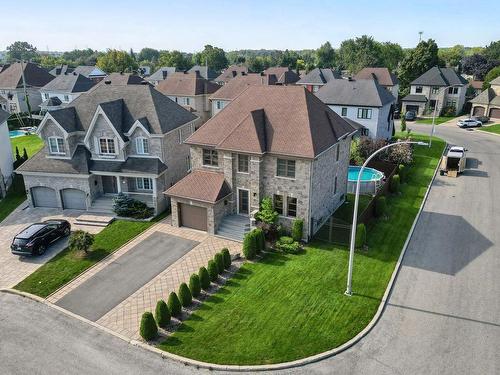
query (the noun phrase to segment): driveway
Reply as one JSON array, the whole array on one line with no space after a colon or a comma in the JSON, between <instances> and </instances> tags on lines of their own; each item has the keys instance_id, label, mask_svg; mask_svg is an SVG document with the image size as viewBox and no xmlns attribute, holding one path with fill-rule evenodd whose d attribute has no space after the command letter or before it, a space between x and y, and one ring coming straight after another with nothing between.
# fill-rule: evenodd
<instances>
[{"instance_id":1,"label":"driveway","mask_svg":"<svg viewBox=\"0 0 500 375\"><path fill-rule=\"evenodd\" d=\"M57 301L57 305L95 322L96 321L161 272L196 246L199 242L160 232L155 231L120 257Z\"/></svg>"}]
</instances>

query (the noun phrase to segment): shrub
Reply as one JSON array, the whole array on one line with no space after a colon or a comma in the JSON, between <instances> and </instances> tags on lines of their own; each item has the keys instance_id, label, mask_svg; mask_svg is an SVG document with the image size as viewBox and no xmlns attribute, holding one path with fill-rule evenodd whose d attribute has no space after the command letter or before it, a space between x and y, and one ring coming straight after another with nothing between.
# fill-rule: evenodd
<instances>
[{"instance_id":1,"label":"shrub","mask_svg":"<svg viewBox=\"0 0 500 375\"><path fill-rule=\"evenodd\" d=\"M277 249L286 253L296 254L302 249L301 244L297 241L296 241L291 237L286 236L282 236L276 243L275 245L276 249Z\"/></svg>"},{"instance_id":2,"label":"shrub","mask_svg":"<svg viewBox=\"0 0 500 375\"><path fill-rule=\"evenodd\" d=\"M178 293L181 304L185 307L191 305L192 301L192 296L191 292L186 283L181 283L179 287L179 293Z\"/></svg>"},{"instance_id":3,"label":"shrub","mask_svg":"<svg viewBox=\"0 0 500 375\"><path fill-rule=\"evenodd\" d=\"M82 230L77 230L72 232L69 238L68 244L69 248L75 251L82 251L88 254L90 248L94 242L94 235L91 234Z\"/></svg>"},{"instance_id":4,"label":"shrub","mask_svg":"<svg viewBox=\"0 0 500 375\"><path fill-rule=\"evenodd\" d=\"M181 303L176 293L175 292L171 292L169 296L167 304L169 309L172 316L176 316L176 317L180 315L182 311L182 308Z\"/></svg>"},{"instance_id":5,"label":"shrub","mask_svg":"<svg viewBox=\"0 0 500 375\"><path fill-rule=\"evenodd\" d=\"M140 326L140 334L143 339L147 341L149 341L155 338L156 338L158 332L158 328L155 320L152 313L150 312L144 312L141 319Z\"/></svg>"},{"instance_id":6,"label":"shrub","mask_svg":"<svg viewBox=\"0 0 500 375\"><path fill-rule=\"evenodd\" d=\"M259 253L265 250L265 237L264 232L261 228L257 228L253 230L255 238L256 246L256 252Z\"/></svg>"},{"instance_id":7,"label":"shrub","mask_svg":"<svg viewBox=\"0 0 500 375\"><path fill-rule=\"evenodd\" d=\"M291 244L295 241L294 240L292 237L286 236L282 236L281 238L280 236L279 242L282 244Z\"/></svg>"},{"instance_id":8,"label":"shrub","mask_svg":"<svg viewBox=\"0 0 500 375\"><path fill-rule=\"evenodd\" d=\"M217 267L219 274L222 274L224 271L224 259L222 253L218 252L220 253L215 254L214 259L214 260L217 265Z\"/></svg>"},{"instance_id":9,"label":"shrub","mask_svg":"<svg viewBox=\"0 0 500 375\"><path fill-rule=\"evenodd\" d=\"M447 106L443 108L442 108L441 112L441 116L446 117L450 117L455 116L456 112L456 107L454 106Z\"/></svg>"},{"instance_id":10,"label":"shrub","mask_svg":"<svg viewBox=\"0 0 500 375\"><path fill-rule=\"evenodd\" d=\"M255 258L256 254L256 248L257 248L255 232L251 231L245 235L243 243L243 253L245 257L249 260L251 260Z\"/></svg>"},{"instance_id":11,"label":"shrub","mask_svg":"<svg viewBox=\"0 0 500 375\"><path fill-rule=\"evenodd\" d=\"M364 246L366 242L366 229L365 224L361 223L357 225L357 227L355 241L355 246L356 248L360 248Z\"/></svg>"},{"instance_id":12,"label":"shrub","mask_svg":"<svg viewBox=\"0 0 500 375\"><path fill-rule=\"evenodd\" d=\"M407 128L406 125L406 123L405 114L401 114L401 132L405 132Z\"/></svg>"},{"instance_id":13,"label":"shrub","mask_svg":"<svg viewBox=\"0 0 500 375\"><path fill-rule=\"evenodd\" d=\"M296 219L293 221L292 228L292 238L296 241L300 241L302 240L303 230L303 220L301 219Z\"/></svg>"},{"instance_id":14,"label":"shrub","mask_svg":"<svg viewBox=\"0 0 500 375\"><path fill-rule=\"evenodd\" d=\"M210 279L212 282L216 282L218 278L218 274L219 275L217 263L213 260L209 260L208 265L208 272Z\"/></svg>"},{"instance_id":15,"label":"shrub","mask_svg":"<svg viewBox=\"0 0 500 375\"><path fill-rule=\"evenodd\" d=\"M386 209L386 198L383 196L379 196L381 197L377 197L375 201L374 212L376 217L381 217L385 215Z\"/></svg>"},{"instance_id":16,"label":"shrub","mask_svg":"<svg viewBox=\"0 0 500 375\"><path fill-rule=\"evenodd\" d=\"M153 214L153 208L148 207L145 203L132 198L120 192L113 200L113 210L118 216L135 218L140 219L150 218Z\"/></svg>"},{"instance_id":17,"label":"shrub","mask_svg":"<svg viewBox=\"0 0 500 375\"><path fill-rule=\"evenodd\" d=\"M193 297L197 297L200 295L201 291L201 286L200 279L199 275L195 274L192 274L189 281L189 288Z\"/></svg>"},{"instance_id":18,"label":"shrub","mask_svg":"<svg viewBox=\"0 0 500 375\"><path fill-rule=\"evenodd\" d=\"M159 300L157 303L155 310L155 319L158 326L163 328L165 327L170 323L171 317L170 311L167 305L164 300Z\"/></svg>"},{"instance_id":19,"label":"shrub","mask_svg":"<svg viewBox=\"0 0 500 375\"><path fill-rule=\"evenodd\" d=\"M206 268L205 267L201 267L198 274L200 279L201 288L204 290L208 290L210 286L210 277L208 272Z\"/></svg>"},{"instance_id":20,"label":"shrub","mask_svg":"<svg viewBox=\"0 0 500 375\"><path fill-rule=\"evenodd\" d=\"M392 193L396 193L399 192L400 188L400 176L396 174L397 175L393 175L390 181L389 189Z\"/></svg>"},{"instance_id":21,"label":"shrub","mask_svg":"<svg viewBox=\"0 0 500 375\"><path fill-rule=\"evenodd\" d=\"M231 256L229 251L227 248L223 248L221 251L222 255L223 255L224 263L224 268L228 270L231 264Z\"/></svg>"},{"instance_id":22,"label":"shrub","mask_svg":"<svg viewBox=\"0 0 500 375\"><path fill-rule=\"evenodd\" d=\"M401 183L406 182L407 178L407 170L408 170L406 166L402 164L399 164L398 167L398 171L397 173L400 177L400 181Z\"/></svg>"},{"instance_id":23,"label":"shrub","mask_svg":"<svg viewBox=\"0 0 500 375\"><path fill-rule=\"evenodd\" d=\"M264 223L269 224L275 224L277 221L279 215L274 209L272 198L268 197L264 197L261 202L260 209L255 215L255 219Z\"/></svg>"}]
</instances>

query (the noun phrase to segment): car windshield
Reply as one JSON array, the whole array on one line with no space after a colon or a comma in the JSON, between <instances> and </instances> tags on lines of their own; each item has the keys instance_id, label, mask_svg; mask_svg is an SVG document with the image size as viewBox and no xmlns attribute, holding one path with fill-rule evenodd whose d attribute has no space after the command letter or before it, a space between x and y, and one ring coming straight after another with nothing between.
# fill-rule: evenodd
<instances>
[{"instance_id":1,"label":"car windshield","mask_svg":"<svg viewBox=\"0 0 500 375\"><path fill-rule=\"evenodd\" d=\"M28 239L16 238L15 238L13 242L14 245L23 246L27 244L29 240Z\"/></svg>"},{"instance_id":2,"label":"car windshield","mask_svg":"<svg viewBox=\"0 0 500 375\"><path fill-rule=\"evenodd\" d=\"M41 223L37 224L34 224L25 229L20 233L15 237L17 238L28 239L30 238L39 231L46 226L46 224L42 224Z\"/></svg>"}]
</instances>

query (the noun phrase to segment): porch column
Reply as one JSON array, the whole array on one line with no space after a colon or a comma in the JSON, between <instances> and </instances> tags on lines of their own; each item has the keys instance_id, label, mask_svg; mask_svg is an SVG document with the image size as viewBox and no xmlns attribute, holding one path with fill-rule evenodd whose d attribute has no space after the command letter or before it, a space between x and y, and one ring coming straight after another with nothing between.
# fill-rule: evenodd
<instances>
[{"instance_id":1,"label":"porch column","mask_svg":"<svg viewBox=\"0 0 500 375\"><path fill-rule=\"evenodd\" d=\"M120 176L116 176L117 180L117 192L120 193L122 192L121 185L121 180Z\"/></svg>"},{"instance_id":2,"label":"porch column","mask_svg":"<svg viewBox=\"0 0 500 375\"><path fill-rule=\"evenodd\" d=\"M158 214L157 209L158 211L157 202L157 182L156 178L152 178L153 190L153 205L155 212L155 214Z\"/></svg>"}]
</instances>

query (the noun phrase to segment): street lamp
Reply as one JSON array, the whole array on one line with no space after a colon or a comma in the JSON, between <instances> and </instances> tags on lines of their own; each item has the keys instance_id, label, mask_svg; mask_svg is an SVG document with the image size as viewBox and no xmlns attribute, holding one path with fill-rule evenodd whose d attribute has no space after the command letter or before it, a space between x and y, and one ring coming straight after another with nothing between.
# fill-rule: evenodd
<instances>
[{"instance_id":1,"label":"street lamp","mask_svg":"<svg viewBox=\"0 0 500 375\"><path fill-rule=\"evenodd\" d=\"M435 122L436 112L439 102L439 96L441 93L443 91L450 88L451 87L460 87L460 85L450 85L452 86L447 86L438 90L436 102L434 108L432 122L432 126L430 138L429 143L429 149L432 145L432 138L434 134L435 130Z\"/></svg>"},{"instance_id":2,"label":"street lamp","mask_svg":"<svg viewBox=\"0 0 500 375\"><path fill-rule=\"evenodd\" d=\"M422 146L427 146L428 144L424 142L408 141L403 141L389 144L379 149L369 156L362 166L359 172L357 179L355 198L353 217L353 221L351 231L350 249L349 258L349 263L347 284L347 288L344 295L352 296L352 277L353 265L355 246L355 241L356 233L359 198L361 177L364 169L371 160L380 152L393 146L405 144L416 144Z\"/></svg>"}]
</instances>

